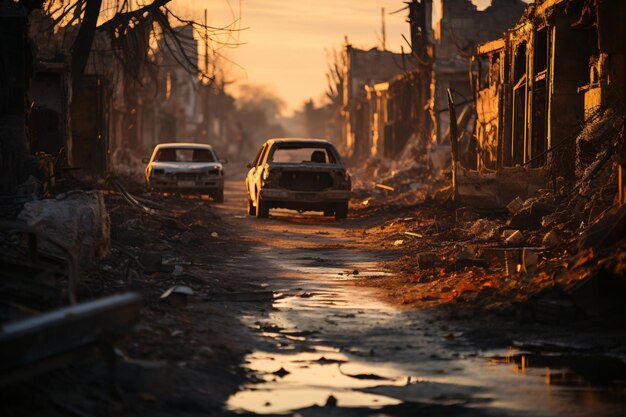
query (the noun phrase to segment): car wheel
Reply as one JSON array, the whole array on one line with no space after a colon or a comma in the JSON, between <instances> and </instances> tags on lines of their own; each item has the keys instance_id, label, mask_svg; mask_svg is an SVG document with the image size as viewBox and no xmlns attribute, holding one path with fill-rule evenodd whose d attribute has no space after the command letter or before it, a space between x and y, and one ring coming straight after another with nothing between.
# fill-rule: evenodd
<instances>
[{"instance_id":1,"label":"car wheel","mask_svg":"<svg viewBox=\"0 0 626 417\"><path fill-rule=\"evenodd\" d=\"M338 220L347 218L348 212L348 205L347 201L346 203L338 203L335 209L335 219Z\"/></svg>"},{"instance_id":2,"label":"car wheel","mask_svg":"<svg viewBox=\"0 0 626 417\"><path fill-rule=\"evenodd\" d=\"M268 202L261 199L260 192L257 195L257 201L256 214L257 218L268 218L269 214L269 206Z\"/></svg>"},{"instance_id":3,"label":"car wheel","mask_svg":"<svg viewBox=\"0 0 626 417\"><path fill-rule=\"evenodd\" d=\"M221 189L220 189L212 195L213 199L216 203L222 203L224 200L224 192L223 188Z\"/></svg>"},{"instance_id":4,"label":"car wheel","mask_svg":"<svg viewBox=\"0 0 626 417\"><path fill-rule=\"evenodd\" d=\"M329 217L334 215L335 211L333 207L328 207L323 210L323 215Z\"/></svg>"},{"instance_id":5,"label":"car wheel","mask_svg":"<svg viewBox=\"0 0 626 417\"><path fill-rule=\"evenodd\" d=\"M248 196L247 198L248 202L248 215L252 216L256 215L256 207L254 206L252 201L249 195Z\"/></svg>"}]
</instances>

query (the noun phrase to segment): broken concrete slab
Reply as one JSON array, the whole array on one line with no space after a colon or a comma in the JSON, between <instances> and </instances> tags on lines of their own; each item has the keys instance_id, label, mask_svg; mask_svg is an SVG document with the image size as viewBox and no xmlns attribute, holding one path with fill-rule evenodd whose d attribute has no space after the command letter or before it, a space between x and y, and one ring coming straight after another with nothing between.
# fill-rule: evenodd
<instances>
[{"instance_id":1,"label":"broken concrete slab","mask_svg":"<svg viewBox=\"0 0 626 417\"><path fill-rule=\"evenodd\" d=\"M27 202L18 217L44 236L57 240L71 252L75 254L82 268L87 268L91 265L93 260L102 258L108 254L110 247L110 219L107 212L102 191L71 191L66 194L66 198L60 200L54 199L46 199ZM42 242L42 248L56 254L57 249Z\"/></svg>"}]
</instances>

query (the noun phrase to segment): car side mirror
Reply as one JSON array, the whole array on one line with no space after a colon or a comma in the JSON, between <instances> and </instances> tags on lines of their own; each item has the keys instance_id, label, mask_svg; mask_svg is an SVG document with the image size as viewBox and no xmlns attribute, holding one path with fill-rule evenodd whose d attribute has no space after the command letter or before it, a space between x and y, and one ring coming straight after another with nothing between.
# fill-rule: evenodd
<instances>
[{"instance_id":1,"label":"car side mirror","mask_svg":"<svg viewBox=\"0 0 626 417\"><path fill-rule=\"evenodd\" d=\"M249 163L245 166L250 169L254 167L254 164L253 163Z\"/></svg>"},{"instance_id":2,"label":"car side mirror","mask_svg":"<svg viewBox=\"0 0 626 417\"><path fill-rule=\"evenodd\" d=\"M220 158L219 161L222 164L227 164L229 162L228 159L224 158Z\"/></svg>"},{"instance_id":3,"label":"car side mirror","mask_svg":"<svg viewBox=\"0 0 626 417\"><path fill-rule=\"evenodd\" d=\"M145 163L146 164L150 162L150 158L144 158L146 157L142 158L142 163Z\"/></svg>"}]
</instances>

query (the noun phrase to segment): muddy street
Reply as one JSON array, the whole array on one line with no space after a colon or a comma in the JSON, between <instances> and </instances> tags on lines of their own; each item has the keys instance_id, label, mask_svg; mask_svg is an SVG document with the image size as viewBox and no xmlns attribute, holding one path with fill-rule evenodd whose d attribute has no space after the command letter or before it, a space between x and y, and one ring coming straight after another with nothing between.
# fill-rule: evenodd
<instances>
[{"instance_id":1,"label":"muddy street","mask_svg":"<svg viewBox=\"0 0 626 417\"><path fill-rule=\"evenodd\" d=\"M626 24L626 0L330 0L317 2L172 0L0 0L0 417L197 417L201 416L380 417L438 416L549 417L626 417Z\"/></svg>"},{"instance_id":2,"label":"muddy street","mask_svg":"<svg viewBox=\"0 0 626 417\"><path fill-rule=\"evenodd\" d=\"M365 287L356 283L390 274L381 268L382 262L398 255L392 250L382 250L363 237L367 224L354 219L336 223L322 216L275 210L269 219L256 219L245 214L244 191L240 182L229 182L226 203L216 207L223 219L241 239L254 244L250 258L237 260L262 274L262 286L275 292L276 298L267 314L245 314L242 321L256 336L255 345L245 357L244 366L249 379L225 404L225 409L236 413L317 416L414 415L421 412L430 415L530 415L622 416L625 401L622 383L626 373L623 363L585 346L569 347L551 343L568 336L551 334L544 329L518 334L514 343L504 347L502 339L477 343L466 338L465 333L476 327L471 321L441 321L434 312L401 308L385 302L380 290Z\"/></svg>"}]
</instances>

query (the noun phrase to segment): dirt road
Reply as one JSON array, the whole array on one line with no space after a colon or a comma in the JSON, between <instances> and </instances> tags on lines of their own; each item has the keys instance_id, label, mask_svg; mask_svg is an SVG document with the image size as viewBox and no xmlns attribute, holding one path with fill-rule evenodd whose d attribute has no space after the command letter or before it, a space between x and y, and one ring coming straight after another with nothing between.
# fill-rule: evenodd
<instances>
[{"instance_id":1,"label":"dirt road","mask_svg":"<svg viewBox=\"0 0 626 417\"><path fill-rule=\"evenodd\" d=\"M252 247L250 254L235 260L224 260L232 273L247 274L259 284L279 294L270 310L244 313L243 321L257 336L246 357L245 367L250 379L226 403L224 413L262 414L285 413L306 416L407 416L412 415L449 416L453 415L612 416L622 415L626 403L624 385L626 374L624 362L590 345L567 346L557 342L568 338L543 328L521 334L518 340L497 339L481 341L479 335L489 335L490 323L475 323L471 321L443 322L431 311L401 309L385 302L385 294L379 289L363 287L363 281L387 274L381 268L381 262L398 256L392 251L380 249L371 234L377 219L365 221L352 219L339 223L315 214L304 215L287 211L272 211L269 219L261 220L246 215L243 185L238 181L227 183L226 204L214 206L231 232Z\"/></svg>"}]
</instances>

